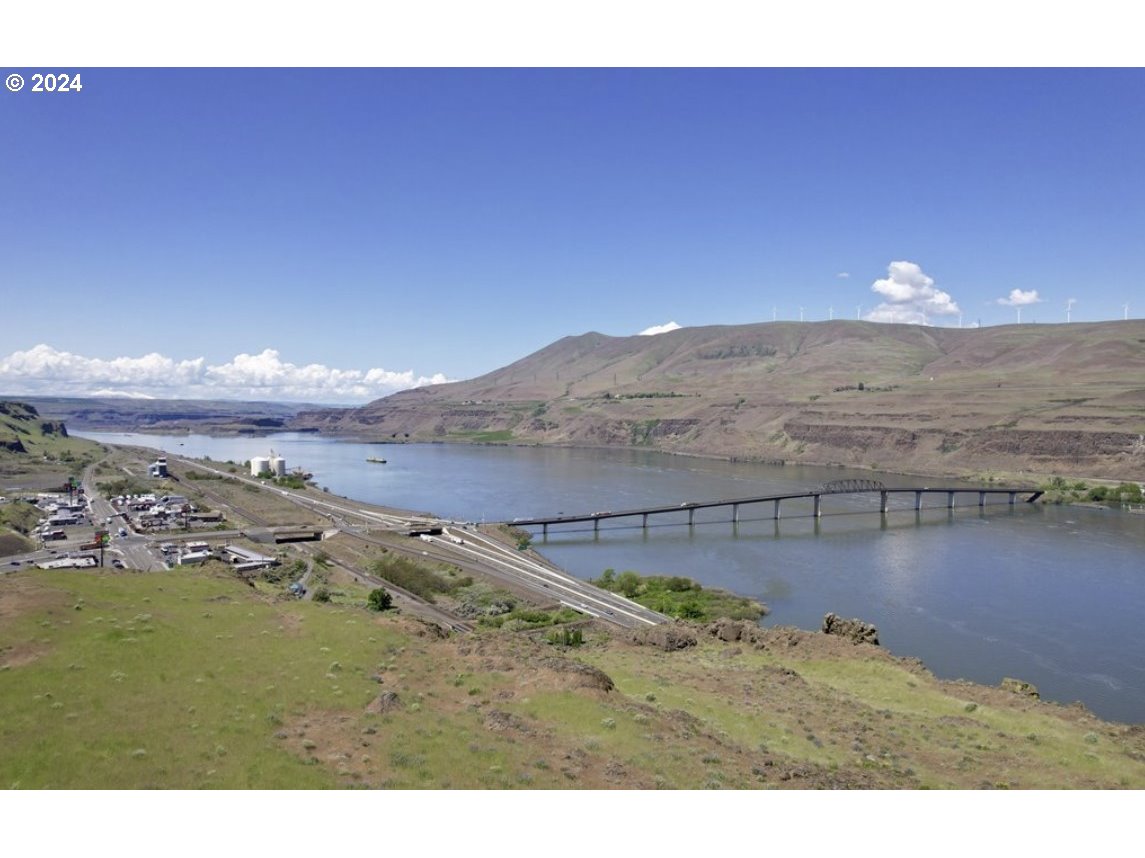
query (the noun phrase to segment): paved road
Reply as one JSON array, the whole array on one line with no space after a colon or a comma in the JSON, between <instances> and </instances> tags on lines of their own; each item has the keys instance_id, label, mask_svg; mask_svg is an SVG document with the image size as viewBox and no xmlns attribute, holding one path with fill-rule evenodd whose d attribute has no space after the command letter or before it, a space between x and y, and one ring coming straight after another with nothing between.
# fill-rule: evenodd
<instances>
[{"instance_id":1,"label":"paved road","mask_svg":"<svg viewBox=\"0 0 1145 858\"><path fill-rule=\"evenodd\" d=\"M412 556L426 557L504 582L532 594L541 603L551 601L566 605L589 616L624 627L641 627L666 622L667 617L570 575L532 552L522 552L484 532L425 514L370 508L353 500L328 495L318 498L303 492L279 489L284 499L327 516L334 528L347 535ZM371 529L406 535L412 530L438 529L442 530L442 536L427 536L424 541L411 538L405 546L392 540L380 540L370 535ZM180 464L228 477L235 476L191 460L177 459ZM262 482L256 478L236 477L241 481L261 486Z\"/></svg>"},{"instance_id":2,"label":"paved road","mask_svg":"<svg viewBox=\"0 0 1145 858\"><path fill-rule=\"evenodd\" d=\"M538 602L562 604L602 621L629 628L654 625L669 619L620 596L603 590L568 574L532 551L521 551L489 533L424 514L374 508L349 499L332 496L315 497L308 493L279 488L283 499L327 517L334 529L354 538L411 556L430 558L501 582L513 589L527 593ZM108 500L100 496L92 478L94 467L84 474L85 491L91 506L93 523L116 534L120 526L128 529L127 537L114 536L106 552L106 564L119 557L127 567L147 571L169 569L157 548L160 543L182 537L172 534L146 535L135 533ZM470 624L362 570L337 563L354 577L371 586L383 586L414 612L454 629L467 630ZM4 571L15 569L11 559L22 565L54 558L92 539L87 527L83 534L53 547L55 552L40 551L7 560ZM200 483L194 487L239 518L263 525L267 522L218 496ZM262 480L232 475L191 460L168 457L185 467L195 468L265 488ZM411 530L441 530L441 536L429 535L421 539L406 536ZM378 531L391 535L387 540L371 534ZM402 540L394 540L391 534L402 534ZM205 534L191 534L195 539L209 536ZM211 539L224 534L211 531Z\"/></svg>"}]
</instances>

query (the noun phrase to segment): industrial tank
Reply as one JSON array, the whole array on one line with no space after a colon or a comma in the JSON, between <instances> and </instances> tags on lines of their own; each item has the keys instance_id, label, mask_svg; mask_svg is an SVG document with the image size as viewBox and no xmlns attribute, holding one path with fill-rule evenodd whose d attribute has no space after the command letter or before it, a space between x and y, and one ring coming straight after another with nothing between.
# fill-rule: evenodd
<instances>
[{"instance_id":1,"label":"industrial tank","mask_svg":"<svg viewBox=\"0 0 1145 858\"><path fill-rule=\"evenodd\" d=\"M263 456L254 457L250 460L251 476L262 476L268 473L270 469L270 458Z\"/></svg>"},{"instance_id":2,"label":"industrial tank","mask_svg":"<svg viewBox=\"0 0 1145 858\"><path fill-rule=\"evenodd\" d=\"M272 475L280 477L286 476L286 461L283 457L277 456L272 456L269 460L269 465Z\"/></svg>"}]
</instances>

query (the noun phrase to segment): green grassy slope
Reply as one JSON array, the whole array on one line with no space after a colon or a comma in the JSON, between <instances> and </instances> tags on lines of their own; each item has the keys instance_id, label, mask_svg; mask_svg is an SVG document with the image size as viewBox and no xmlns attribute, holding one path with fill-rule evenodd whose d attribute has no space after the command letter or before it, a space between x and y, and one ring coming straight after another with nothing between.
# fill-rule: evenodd
<instances>
[{"instance_id":1,"label":"green grassy slope","mask_svg":"<svg viewBox=\"0 0 1145 858\"><path fill-rule=\"evenodd\" d=\"M727 642L693 626L696 645L673 652L588 626L585 646L571 650L549 645L543 636L493 631L444 639L414 620L366 609L269 598L234 580L222 566L168 573L23 572L5 576L0 589L0 786L20 788L633 788L950 787L1089 788L1145 787L1145 738L1139 728L1103 723L1084 710L1047 705L997 689L938 682L915 663L899 660L875 647L791 629L755 630L758 639Z\"/></svg>"}]
</instances>

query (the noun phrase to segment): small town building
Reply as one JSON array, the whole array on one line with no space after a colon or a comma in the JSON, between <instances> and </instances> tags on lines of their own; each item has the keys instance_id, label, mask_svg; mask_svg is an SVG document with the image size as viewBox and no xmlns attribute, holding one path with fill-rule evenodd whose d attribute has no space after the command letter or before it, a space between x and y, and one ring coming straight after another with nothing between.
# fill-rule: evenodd
<instances>
[{"instance_id":1,"label":"small town building","mask_svg":"<svg viewBox=\"0 0 1145 858\"><path fill-rule=\"evenodd\" d=\"M267 567L279 565L277 558L260 554L254 551L237 546L230 545L224 548L225 557L235 566L236 571L240 572L253 571Z\"/></svg>"}]
</instances>

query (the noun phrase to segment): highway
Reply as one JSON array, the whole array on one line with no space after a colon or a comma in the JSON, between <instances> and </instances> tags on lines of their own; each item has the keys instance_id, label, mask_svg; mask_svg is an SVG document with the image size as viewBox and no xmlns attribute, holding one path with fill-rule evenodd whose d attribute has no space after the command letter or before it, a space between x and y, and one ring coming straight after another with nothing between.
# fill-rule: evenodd
<instances>
[{"instance_id":1,"label":"highway","mask_svg":"<svg viewBox=\"0 0 1145 858\"><path fill-rule=\"evenodd\" d=\"M635 628L666 622L669 618L568 574L531 551L523 551L473 527L421 513L400 513L392 510L370 509L353 500L326 496L317 498L301 491L275 488L284 499L330 518L332 527L345 535L417 558L422 557L457 566L468 572L499 581L511 588L528 594L532 601L565 605L586 615L617 626ZM260 479L231 474L189 459L175 459L179 464L268 489ZM435 530L440 528L443 534L417 539L406 536L412 530ZM371 535L371 529L402 535L401 541L379 539ZM358 576L373 578L377 586L393 587L359 570L349 570ZM195 489L204 490L200 480Z\"/></svg>"},{"instance_id":2,"label":"highway","mask_svg":"<svg viewBox=\"0 0 1145 858\"><path fill-rule=\"evenodd\" d=\"M540 605L562 605L603 622L626 628L639 628L666 622L669 618L570 575L532 551L523 550L471 525L440 519L430 515L368 507L360 502L334 496L315 497L306 492L267 486L263 480L232 474L193 460L169 457L173 463L278 492L282 499L325 517L330 523L329 528L351 538L419 559L430 559L494 581ZM108 499L101 497L92 478L94 466L85 472L83 482L94 529L107 529L112 535L104 554L106 566L119 559L127 568L159 572L169 568L158 549L161 542L238 536L241 530L148 535L136 533ZM358 580L370 586L385 586L403 606L422 616L459 631L471 630L471 624L367 572L336 560L332 561ZM28 554L8 559L2 569L7 571L57 558L91 540L91 526L72 528L68 539ZM219 495L197 480L193 487L236 520L245 520L257 526L268 526L268 522ZM441 535L407 536L412 531L432 531ZM127 536L118 536L120 526L127 530ZM314 548L298 546L310 554Z\"/></svg>"},{"instance_id":3,"label":"highway","mask_svg":"<svg viewBox=\"0 0 1145 858\"><path fill-rule=\"evenodd\" d=\"M430 515L366 507L363 503L335 496L314 497L306 492L267 486L262 479L235 475L192 460L169 457L183 467L196 469L279 493L282 499L329 519L329 528L357 540L418 559L430 559L494 581L540 605L562 605L603 622L626 628L638 628L666 622L669 618L570 575L532 551L520 549L475 526L439 519ZM85 471L83 483L95 529L107 529L112 535L104 554L106 566L118 559L128 568L151 572L170 568L157 548L162 542L239 536L241 530L155 535L136 533L108 499L101 497L92 478L94 466ZM334 560L346 572L368 586L384 586L412 612L459 631L471 630L471 624L363 570ZM7 571L60 557L91 540L91 525L69 529L69 539L25 555L7 559L3 569ZM212 491L200 480L193 487L232 518L265 528L268 522ZM412 531L432 531L441 535L407 536ZM313 548L299 544L300 549L313 554ZM127 530L127 536L117 535L121 526Z\"/></svg>"}]
</instances>

